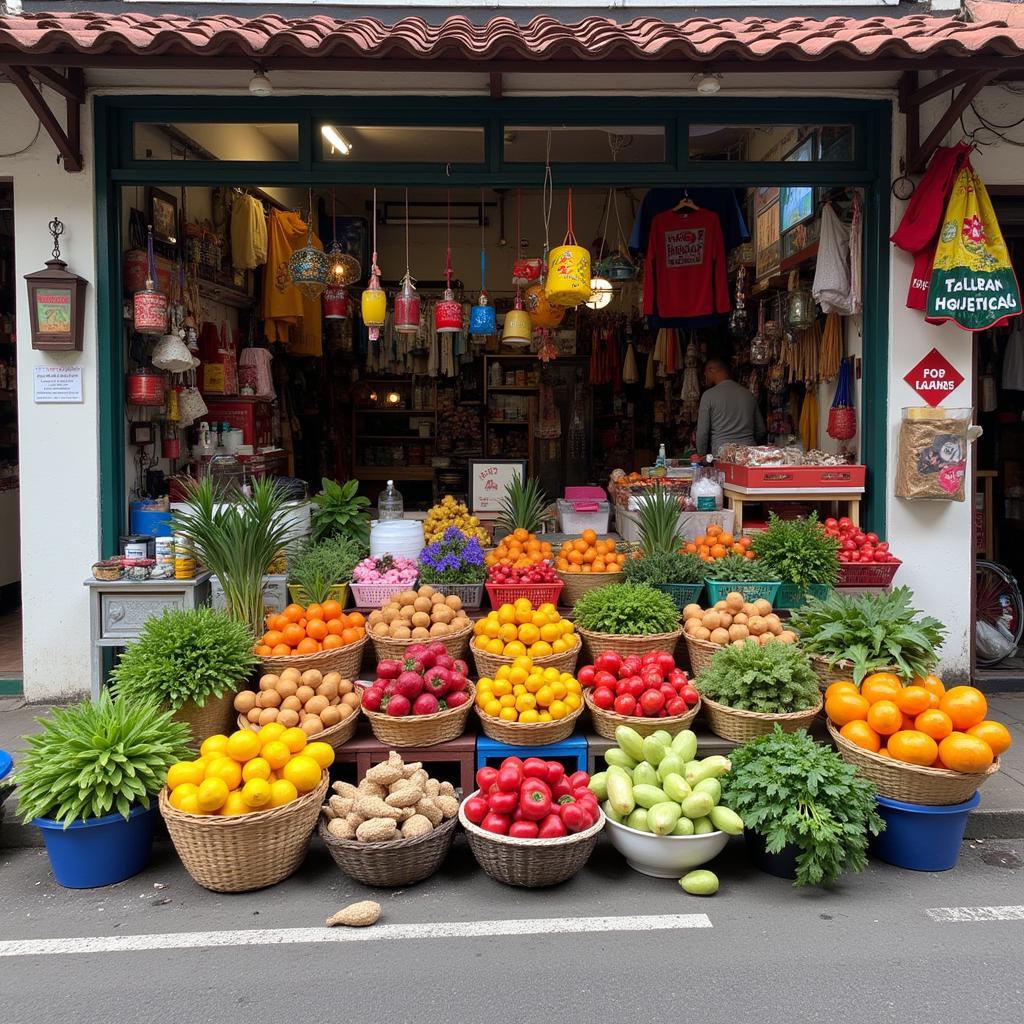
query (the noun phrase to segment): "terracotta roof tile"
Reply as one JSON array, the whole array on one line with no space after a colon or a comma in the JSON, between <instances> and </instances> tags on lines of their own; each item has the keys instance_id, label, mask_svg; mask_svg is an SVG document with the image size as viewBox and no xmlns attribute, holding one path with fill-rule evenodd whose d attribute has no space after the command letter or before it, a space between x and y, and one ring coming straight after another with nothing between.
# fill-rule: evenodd
<instances>
[{"instance_id":1,"label":"terracotta roof tile","mask_svg":"<svg viewBox=\"0 0 1024 1024\"><path fill-rule=\"evenodd\" d=\"M1024 27L997 20L966 22L923 14L903 17L746 19L693 17L675 23L641 16L622 23L597 15L569 25L542 14L523 24L501 15L478 25L463 16L453 16L436 25L417 17L402 18L390 25L369 17L341 21L326 15L292 20L273 13L250 19L228 15L192 18L171 14L65 12L0 16L0 62L5 51L55 56L60 54L233 56L263 59L296 57L453 59L550 60L731 60L820 62L836 57L864 62L876 57L902 58L988 56L1019 57L1024 55ZM985 4L986 14L997 5Z\"/></svg>"}]
</instances>

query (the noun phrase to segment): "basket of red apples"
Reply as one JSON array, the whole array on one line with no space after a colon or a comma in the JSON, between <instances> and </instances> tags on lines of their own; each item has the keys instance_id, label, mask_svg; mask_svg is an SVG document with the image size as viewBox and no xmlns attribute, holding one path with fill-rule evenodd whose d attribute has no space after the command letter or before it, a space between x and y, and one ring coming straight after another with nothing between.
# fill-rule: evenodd
<instances>
[{"instance_id":1,"label":"basket of red apples","mask_svg":"<svg viewBox=\"0 0 1024 1024\"><path fill-rule=\"evenodd\" d=\"M557 604L564 584L549 561L538 561L526 566L512 566L499 563L489 567L486 582L486 588L493 608L498 609L503 604L513 603L520 598L526 598L536 607L546 603Z\"/></svg>"}]
</instances>

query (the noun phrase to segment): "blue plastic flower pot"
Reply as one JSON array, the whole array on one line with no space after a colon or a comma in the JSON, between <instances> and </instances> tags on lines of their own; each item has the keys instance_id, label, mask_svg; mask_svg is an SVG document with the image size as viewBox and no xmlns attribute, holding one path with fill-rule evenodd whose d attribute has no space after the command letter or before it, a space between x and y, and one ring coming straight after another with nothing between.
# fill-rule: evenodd
<instances>
[{"instance_id":1,"label":"blue plastic flower pot","mask_svg":"<svg viewBox=\"0 0 1024 1024\"><path fill-rule=\"evenodd\" d=\"M954 805L936 806L902 802L880 796L876 797L879 813L886 823L886 830L871 840L870 849L874 856L895 866L918 871L942 871L952 869L957 863L969 814L980 803L980 794L976 792L968 801Z\"/></svg>"},{"instance_id":2,"label":"blue plastic flower pot","mask_svg":"<svg viewBox=\"0 0 1024 1024\"><path fill-rule=\"evenodd\" d=\"M115 884L141 872L149 863L158 813L156 801L152 801L149 806L132 808L127 821L119 812L98 818L74 822L65 829L62 823L46 818L35 818L32 823L40 828L56 882L67 888L92 888Z\"/></svg>"}]
</instances>

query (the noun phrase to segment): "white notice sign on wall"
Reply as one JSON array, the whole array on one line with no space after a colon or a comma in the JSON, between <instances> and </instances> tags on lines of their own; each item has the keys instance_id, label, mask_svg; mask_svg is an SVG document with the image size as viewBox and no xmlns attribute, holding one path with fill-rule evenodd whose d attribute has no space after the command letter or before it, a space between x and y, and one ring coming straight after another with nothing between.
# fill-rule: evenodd
<instances>
[{"instance_id":1,"label":"white notice sign on wall","mask_svg":"<svg viewBox=\"0 0 1024 1024\"><path fill-rule=\"evenodd\" d=\"M33 397L35 404L83 403L82 367L36 366L33 370Z\"/></svg>"}]
</instances>

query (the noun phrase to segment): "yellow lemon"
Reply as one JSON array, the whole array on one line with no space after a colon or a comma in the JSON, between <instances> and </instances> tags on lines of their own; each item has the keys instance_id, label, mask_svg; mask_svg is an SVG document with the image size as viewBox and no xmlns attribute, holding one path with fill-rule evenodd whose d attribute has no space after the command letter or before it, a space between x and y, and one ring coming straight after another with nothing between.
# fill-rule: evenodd
<instances>
[{"instance_id":1,"label":"yellow lemon","mask_svg":"<svg viewBox=\"0 0 1024 1024\"><path fill-rule=\"evenodd\" d=\"M281 735L279 739L289 750L293 754L297 754L305 749L307 742L307 734L301 729L296 727L286 729Z\"/></svg>"},{"instance_id":2,"label":"yellow lemon","mask_svg":"<svg viewBox=\"0 0 1024 1024\"><path fill-rule=\"evenodd\" d=\"M530 646L529 650L530 656L536 658L547 657L552 654L552 649L551 645L543 641L537 641Z\"/></svg>"},{"instance_id":3,"label":"yellow lemon","mask_svg":"<svg viewBox=\"0 0 1024 1024\"><path fill-rule=\"evenodd\" d=\"M242 769L242 778L244 782L256 779L268 780L271 774L271 769L269 764L263 757L256 757L246 762Z\"/></svg>"},{"instance_id":4,"label":"yellow lemon","mask_svg":"<svg viewBox=\"0 0 1024 1024\"><path fill-rule=\"evenodd\" d=\"M241 792L242 799L249 809L258 809L268 805L271 799L271 785L264 779L250 779L244 786Z\"/></svg>"},{"instance_id":5,"label":"yellow lemon","mask_svg":"<svg viewBox=\"0 0 1024 1024\"><path fill-rule=\"evenodd\" d=\"M533 673L528 677L526 685L528 692L533 693L537 693L543 684L543 677L538 673Z\"/></svg>"},{"instance_id":6,"label":"yellow lemon","mask_svg":"<svg viewBox=\"0 0 1024 1024\"><path fill-rule=\"evenodd\" d=\"M529 673L533 668L533 664L532 659L527 656L523 655L516 658L513 663L513 667L520 667L526 669Z\"/></svg>"},{"instance_id":7,"label":"yellow lemon","mask_svg":"<svg viewBox=\"0 0 1024 1024\"><path fill-rule=\"evenodd\" d=\"M483 708L484 712L493 717L499 716L502 706L499 701L495 699L490 699Z\"/></svg>"},{"instance_id":8,"label":"yellow lemon","mask_svg":"<svg viewBox=\"0 0 1024 1024\"><path fill-rule=\"evenodd\" d=\"M323 769L329 768L335 759L335 755L333 747L329 744L324 742L314 742L307 744L303 751L303 754L312 758Z\"/></svg>"},{"instance_id":9,"label":"yellow lemon","mask_svg":"<svg viewBox=\"0 0 1024 1024\"><path fill-rule=\"evenodd\" d=\"M199 808L198 797L198 790L194 793L190 793L180 798L179 802L173 805L183 813L199 815L205 813Z\"/></svg>"},{"instance_id":10,"label":"yellow lemon","mask_svg":"<svg viewBox=\"0 0 1024 1024\"><path fill-rule=\"evenodd\" d=\"M536 627L541 628L549 623L547 614L538 610L534 612L531 618L531 624Z\"/></svg>"},{"instance_id":11,"label":"yellow lemon","mask_svg":"<svg viewBox=\"0 0 1024 1024\"><path fill-rule=\"evenodd\" d=\"M221 816L232 816L245 814L250 811L250 807L246 802L241 792L237 791L233 791L228 794L227 798L219 812Z\"/></svg>"},{"instance_id":12,"label":"yellow lemon","mask_svg":"<svg viewBox=\"0 0 1024 1024\"><path fill-rule=\"evenodd\" d=\"M570 646L564 639L560 637L551 644L553 654L559 654L564 653L570 650Z\"/></svg>"},{"instance_id":13,"label":"yellow lemon","mask_svg":"<svg viewBox=\"0 0 1024 1024\"><path fill-rule=\"evenodd\" d=\"M527 624L531 622L533 611L531 606L526 609L521 609L517 606L515 613L515 622L519 625ZM529 602L525 603L529 606Z\"/></svg>"},{"instance_id":14,"label":"yellow lemon","mask_svg":"<svg viewBox=\"0 0 1024 1024\"><path fill-rule=\"evenodd\" d=\"M316 788L321 780L322 770L320 766L312 757L302 754L294 757L284 765L283 776L285 780L291 782L299 793L306 793Z\"/></svg>"},{"instance_id":15,"label":"yellow lemon","mask_svg":"<svg viewBox=\"0 0 1024 1024\"><path fill-rule=\"evenodd\" d=\"M513 722L517 721L518 713L514 707L503 707L499 714L499 718L506 721Z\"/></svg>"},{"instance_id":16,"label":"yellow lemon","mask_svg":"<svg viewBox=\"0 0 1024 1024\"><path fill-rule=\"evenodd\" d=\"M189 798L195 798L198 792L198 785L190 782L184 782L178 784L172 791L168 801L172 807L182 810L182 802Z\"/></svg>"},{"instance_id":17,"label":"yellow lemon","mask_svg":"<svg viewBox=\"0 0 1024 1024\"><path fill-rule=\"evenodd\" d=\"M549 685L554 699L563 699L567 693L567 689L565 683L560 680L556 680Z\"/></svg>"},{"instance_id":18,"label":"yellow lemon","mask_svg":"<svg viewBox=\"0 0 1024 1024\"><path fill-rule=\"evenodd\" d=\"M490 701L494 699L492 691L482 691L478 690L475 697L474 702L479 708L485 708Z\"/></svg>"},{"instance_id":19,"label":"yellow lemon","mask_svg":"<svg viewBox=\"0 0 1024 1024\"><path fill-rule=\"evenodd\" d=\"M525 684L516 684L513 688L513 695L517 697L527 693L527 688Z\"/></svg>"},{"instance_id":20,"label":"yellow lemon","mask_svg":"<svg viewBox=\"0 0 1024 1024\"><path fill-rule=\"evenodd\" d=\"M564 701L560 700L554 700L549 708L549 712L553 720L559 720L565 717L568 712L568 708Z\"/></svg>"},{"instance_id":21,"label":"yellow lemon","mask_svg":"<svg viewBox=\"0 0 1024 1024\"><path fill-rule=\"evenodd\" d=\"M261 745L268 743L275 740L278 740L285 730L285 726L278 722L272 722L263 726L256 735L260 741Z\"/></svg>"},{"instance_id":22,"label":"yellow lemon","mask_svg":"<svg viewBox=\"0 0 1024 1024\"><path fill-rule=\"evenodd\" d=\"M184 784L192 784L195 788L202 782L205 776L205 763L194 761L174 763L168 770L166 782L170 790L174 791Z\"/></svg>"},{"instance_id":23,"label":"yellow lemon","mask_svg":"<svg viewBox=\"0 0 1024 1024\"><path fill-rule=\"evenodd\" d=\"M240 765L228 756L215 758L207 767L205 773L205 779L217 778L222 779L230 790L238 787L241 783L242 778Z\"/></svg>"},{"instance_id":24,"label":"yellow lemon","mask_svg":"<svg viewBox=\"0 0 1024 1024\"><path fill-rule=\"evenodd\" d=\"M545 684L536 692L536 700L539 707L545 708L549 706L555 698L551 686Z\"/></svg>"},{"instance_id":25,"label":"yellow lemon","mask_svg":"<svg viewBox=\"0 0 1024 1024\"><path fill-rule=\"evenodd\" d=\"M572 621L563 619L560 624L564 635L568 636L574 633L574 624Z\"/></svg>"},{"instance_id":26,"label":"yellow lemon","mask_svg":"<svg viewBox=\"0 0 1024 1024\"><path fill-rule=\"evenodd\" d=\"M486 619L478 619L474 625L473 630L473 634L478 637L482 635L484 631L486 623Z\"/></svg>"},{"instance_id":27,"label":"yellow lemon","mask_svg":"<svg viewBox=\"0 0 1024 1024\"><path fill-rule=\"evenodd\" d=\"M563 621L562 618L558 612L554 610L547 612L547 619L550 624L559 624Z\"/></svg>"},{"instance_id":28,"label":"yellow lemon","mask_svg":"<svg viewBox=\"0 0 1024 1024\"><path fill-rule=\"evenodd\" d=\"M228 739L226 751L227 755L236 761L243 763L250 760L258 755L262 744L255 732L247 729L234 732Z\"/></svg>"},{"instance_id":29,"label":"yellow lemon","mask_svg":"<svg viewBox=\"0 0 1024 1024\"><path fill-rule=\"evenodd\" d=\"M271 794L270 807L277 807L297 799L298 792L294 784L284 779L279 779L272 782L270 786L271 790Z\"/></svg>"},{"instance_id":30,"label":"yellow lemon","mask_svg":"<svg viewBox=\"0 0 1024 1024\"><path fill-rule=\"evenodd\" d=\"M490 677L484 676L479 678L477 685L478 690L482 688L485 689L493 689L494 679Z\"/></svg>"},{"instance_id":31,"label":"yellow lemon","mask_svg":"<svg viewBox=\"0 0 1024 1024\"><path fill-rule=\"evenodd\" d=\"M504 623L499 628L499 638L506 642L516 640L519 632L518 627L513 623Z\"/></svg>"},{"instance_id":32,"label":"yellow lemon","mask_svg":"<svg viewBox=\"0 0 1024 1024\"><path fill-rule=\"evenodd\" d=\"M538 627L530 623L519 626L519 639L528 647L534 645L540 638L540 631Z\"/></svg>"},{"instance_id":33,"label":"yellow lemon","mask_svg":"<svg viewBox=\"0 0 1024 1024\"><path fill-rule=\"evenodd\" d=\"M510 657L517 657L526 653L526 649L523 643L518 640L513 640L504 645L501 653L505 656Z\"/></svg>"},{"instance_id":34,"label":"yellow lemon","mask_svg":"<svg viewBox=\"0 0 1024 1024\"><path fill-rule=\"evenodd\" d=\"M516 710L519 712L535 710L537 702L536 698L533 694L525 693L518 696L515 703Z\"/></svg>"},{"instance_id":35,"label":"yellow lemon","mask_svg":"<svg viewBox=\"0 0 1024 1024\"><path fill-rule=\"evenodd\" d=\"M200 811L206 813L217 811L223 806L229 796L229 788L222 778L214 777L205 779L200 785L196 794L197 803Z\"/></svg>"},{"instance_id":36,"label":"yellow lemon","mask_svg":"<svg viewBox=\"0 0 1024 1024\"><path fill-rule=\"evenodd\" d=\"M568 693L578 695L582 694L582 686L576 679L571 678L565 682Z\"/></svg>"},{"instance_id":37,"label":"yellow lemon","mask_svg":"<svg viewBox=\"0 0 1024 1024\"><path fill-rule=\"evenodd\" d=\"M489 619L486 620L481 634L488 639L497 639L500 634L502 626L498 621Z\"/></svg>"},{"instance_id":38,"label":"yellow lemon","mask_svg":"<svg viewBox=\"0 0 1024 1024\"><path fill-rule=\"evenodd\" d=\"M512 693L512 683L507 679L499 679L495 681L493 689L494 694L499 697Z\"/></svg>"},{"instance_id":39,"label":"yellow lemon","mask_svg":"<svg viewBox=\"0 0 1024 1024\"><path fill-rule=\"evenodd\" d=\"M228 741L228 737L222 733L207 737L202 743L200 749L200 755L211 758L225 755Z\"/></svg>"},{"instance_id":40,"label":"yellow lemon","mask_svg":"<svg viewBox=\"0 0 1024 1024\"><path fill-rule=\"evenodd\" d=\"M515 695L510 694L500 696L499 701L500 708L507 708L515 706L516 699Z\"/></svg>"},{"instance_id":41,"label":"yellow lemon","mask_svg":"<svg viewBox=\"0 0 1024 1024\"><path fill-rule=\"evenodd\" d=\"M557 614L557 609L555 604L549 602L545 602L539 606L537 610L547 615L553 613Z\"/></svg>"},{"instance_id":42,"label":"yellow lemon","mask_svg":"<svg viewBox=\"0 0 1024 1024\"><path fill-rule=\"evenodd\" d=\"M515 623L515 607L509 604L504 604L497 610L496 621L500 624L511 623Z\"/></svg>"},{"instance_id":43,"label":"yellow lemon","mask_svg":"<svg viewBox=\"0 0 1024 1024\"><path fill-rule=\"evenodd\" d=\"M513 684L518 684L525 683L528 677L528 673L524 668L513 666L509 668L508 677Z\"/></svg>"},{"instance_id":44,"label":"yellow lemon","mask_svg":"<svg viewBox=\"0 0 1024 1024\"><path fill-rule=\"evenodd\" d=\"M551 667L550 666L544 669L543 675L545 682L552 683L559 680L561 676L561 674L557 668Z\"/></svg>"},{"instance_id":45,"label":"yellow lemon","mask_svg":"<svg viewBox=\"0 0 1024 1024\"><path fill-rule=\"evenodd\" d=\"M499 639L495 638L487 641L486 652L490 654L497 655L502 654L505 644Z\"/></svg>"},{"instance_id":46,"label":"yellow lemon","mask_svg":"<svg viewBox=\"0 0 1024 1024\"><path fill-rule=\"evenodd\" d=\"M504 664L499 666L495 679L510 680L511 682L511 677L512 665Z\"/></svg>"},{"instance_id":47,"label":"yellow lemon","mask_svg":"<svg viewBox=\"0 0 1024 1024\"><path fill-rule=\"evenodd\" d=\"M535 723L540 721L540 716L536 710L528 709L520 714L519 721L523 723Z\"/></svg>"},{"instance_id":48,"label":"yellow lemon","mask_svg":"<svg viewBox=\"0 0 1024 1024\"><path fill-rule=\"evenodd\" d=\"M569 693L565 698L564 703L570 712L577 710L581 705L582 701L580 696L574 693Z\"/></svg>"},{"instance_id":49,"label":"yellow lemon","mask_svg":"<svg viewBox=\"0 0 1024 1024\"><path fill-rule=\"evenodd\" d=\"M539 713L538 720L542 722L548 722L552 721L552 717L549 711L545 710Z\"/></svg>"},{"instance_id":50,"label":"yellow lemon","mask_svg":"<svg viewBox=\"0 0 1024 1024\"><path fill-rule=\"evenodd\" d=\"M486 652L488 646L490 641L485 635L479 635L472 641L472 645L476 648Z\"/></svg>"},{"instance_id":51,"label":"yellow lemon","mask_svg":"<svg viewBox=\"0 0 1024 1024\"><path fill-rule=\"evenodd\" d=\"M562 632L557 624L545 622L540 628L540 638L546 642L553 644L561 639Z\"/></svg>"},{"instance_id":52,"label":"yellow lemon","mask_svg":"<svg viewBox=\"0 0 1024 1024\"><path fill-rule=\"evenodd\" d=\"M261 757L266 760L272 769L278 769L283 767L288 761L291 755L291 751L286 744L279 740L273 740L262 747L261 752Z\"/></svg>"}]
</instances>

